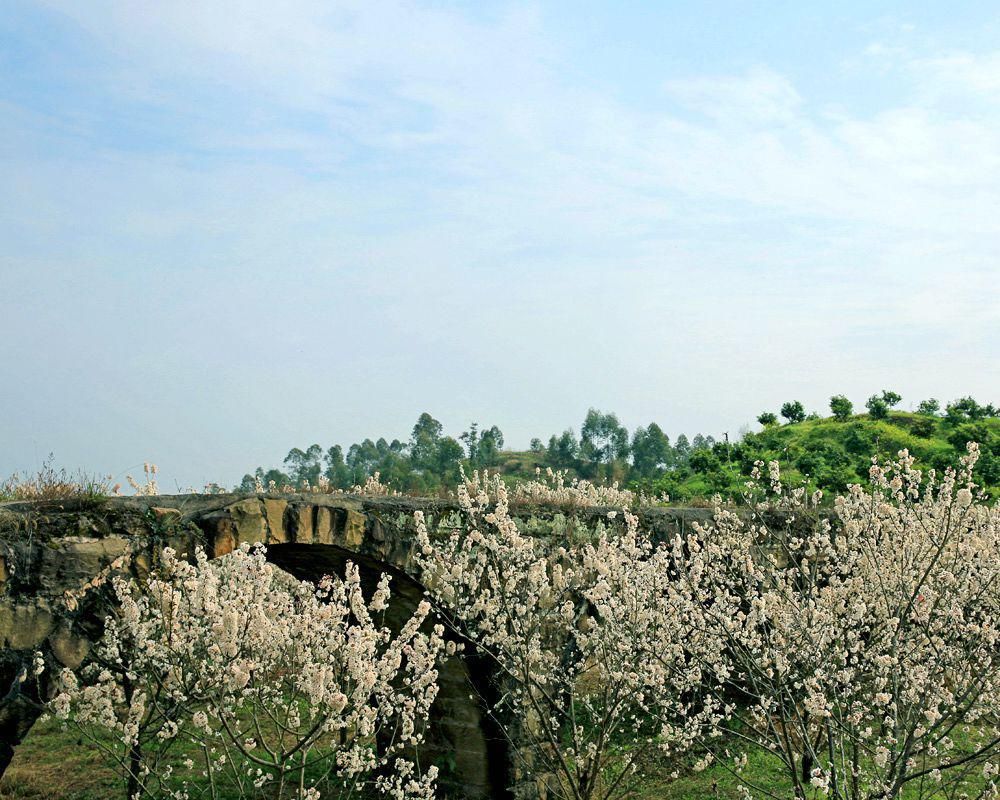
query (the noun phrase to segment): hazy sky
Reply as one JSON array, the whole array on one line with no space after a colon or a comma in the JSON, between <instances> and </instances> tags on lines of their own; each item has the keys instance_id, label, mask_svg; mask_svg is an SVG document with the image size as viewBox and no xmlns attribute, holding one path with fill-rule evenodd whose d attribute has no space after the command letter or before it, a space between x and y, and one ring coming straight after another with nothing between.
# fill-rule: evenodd
<instances>
[{"instance_id":1,"label":"hazy sky","mask_svg":"<svg viewBox=\"0 0 1000 800\"><path fill-rule=\"evenodd\" d=\"M796 398L818 411L839 391L860 404L877 389L895 388L907 408L927 396L1000 401L1000 13L995 2L555 2L534 4L363 2L133 2L4 0L0 25L0 474L36 467L51 450L59 463L120 475L149 458L161 466L163 488L235 481L256 464L277 465L291 446L347 444L368 436L407 437L419 412L430 411L455 435L472 421L499 425L515 447L581 422L588 406L616 411L629 429L656 419L669 434L735 432L762 410Z\"/></svg>"}]
</instances>

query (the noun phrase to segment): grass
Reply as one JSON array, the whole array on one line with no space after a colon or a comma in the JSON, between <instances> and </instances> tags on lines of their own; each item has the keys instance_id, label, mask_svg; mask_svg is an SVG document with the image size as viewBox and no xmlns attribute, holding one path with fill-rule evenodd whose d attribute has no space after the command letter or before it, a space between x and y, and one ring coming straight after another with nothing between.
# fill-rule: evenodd
<instances>
[{"instance_id":1,"label":"grass","mask_svg":"<svg viewBox=\"0 0 1000 800\"><path fill-rule=\"evenodd\" d=\"M687 759L684 763L677 765L651 764L646 767L644 780L636 791L630 795L630 800L707 800L712 797L724 800L737 800L743 796L739 791L739 782L731 772L716 764L701 772L694 772L693 767L694 759ZM758 751L749 754L743 776L752 783L766 788L775 793L785 793L791 799L791 785L784 773L782 764L775 758ZM679 774L675 779L671 775L675 768Z\"/></svg>"},{"instance_id":2,"label":"grass","mask_svg":"<svg viewBox=\"0 0 1000 800\"><path fill-rule=\"evenodd\" d=\"M74 476L69 474L65 468L56 468L53 463L53 457L51 453L35 474L23 473L13 475L0 483L0 502L15 501L57 500L70 499L97 500L105 498L112 492L111 479L99 477L80 472Z\"/></svg>"},{"instance_id":3,"label":"grass","mask_svg":"<svg viewBox=\"0 0 1000 800\"><path fill-rule=\"evenodd\" d=\"M109 767L105 758L94 746L84 741L72 730L64 731L55 722L37 723L15 753L14 758L0 781L0 800L116 800L124 794L120 780L114 770Z\"/></svg>"},{"instance_id":4,"label":"grass","mask_svg":"<svg viewBox=\"0 0 1000 800\"><path fill-rule=\"evenodd\" d=\"M114 762L91 741L81 736L77 729L50 718L36 723L22 743L16 748L14 758L0 781L0 800L125 800L125 791L123 781ZM195 786L203 786L200 748L182 737L177 737L160 763L160 768L171 766L174 776L170 782L171 789L179 789L185 779ZM225 774L217 776L218 800L239 800L240 794ZM335 776L323 777L313 774L324 798L341 796ZM265 787L254 797L263 800L273 800L276 792ZM362 787L352 795L359 800L372 800L372 792ZM188 757L196 763L192 770L183 765ZM202 797L196 792L192 792L192 798Z\"/></svg>"},{"instance_id":5,"label":"grass","mask_svg":"<svg viewBox=\"0 0 1000 800\"><path fill-rule=\"evenodd\" d=\"M73 729L65 730L56 721L38 723L17 750L13 761L0 782L0 800L120 800L124 793L120 780L94 745L80 739ZM725 767L715 764L700 772L693 771L694 757L669 762L653 756L642 768L642 779L628 796L628 800L740 800L739 782ZM792 796L791 786L778 760L760 751L750 752L743 775L748 781L790 800ZM976 773L969 781L968 789L980 786L981 778ZM178 763L188 754L179 749L170 761ZM916 796L915 787L902 794L902 800Z\"/></svg>"}]
</instances>

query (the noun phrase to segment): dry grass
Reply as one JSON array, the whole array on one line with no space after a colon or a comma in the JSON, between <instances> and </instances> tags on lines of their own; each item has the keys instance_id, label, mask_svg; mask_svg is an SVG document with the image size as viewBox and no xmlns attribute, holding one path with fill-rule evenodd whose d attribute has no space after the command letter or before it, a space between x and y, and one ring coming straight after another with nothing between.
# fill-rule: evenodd
<instances>
[{"instance_id":1,"label":"dry grass","mask_svg":"<svg viewBox=\"0 0 1000 800\"><path fill-rule=\"evenodd\" d=\"M69 474L65 468L55 469L51 453L37 473L31 474L27 473L15 474L0 483L0 501L55 500L80 498L89 499L104 497L112 493L111 479L93 476L81 472L74 476Z\"/></svg>"},{"instance_id":2,"label":"dry grass","mask_svg":"<svg viewBox=\"0 0 1000 800\"><path fill-rule=\"evenodd\" d=\"M23 743L16 748L14 758L0 781L0 800L117 800L123 793L119 779L108 766L105 757L92 745L82 742L70 732L61 730L55 723L38 723Z\"/></svg>"}]
</instances>

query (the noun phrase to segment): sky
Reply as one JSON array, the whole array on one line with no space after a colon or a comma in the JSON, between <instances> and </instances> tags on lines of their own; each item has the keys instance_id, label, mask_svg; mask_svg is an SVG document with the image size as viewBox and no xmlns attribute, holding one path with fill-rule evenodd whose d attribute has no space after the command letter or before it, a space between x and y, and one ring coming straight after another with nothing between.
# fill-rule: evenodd
<instances>
[{"instance_id":1,"label":"sky","mask_svg":"<svg viewBox=\"0 0 1000 800\"><path fill-rule=\"evenodd\" d=\"M0 474L37 468L50 452L58 464L121 477L155 461L164 489L234 482L257 465L278 466L289 448L408 436L419 413L429 411L455 436L473 422L499 425L514 448L580 423L589 407L615 412L629 429L655 420L671 435L736 433L791 398L822 413L832 394L845 393L858 405L885 387L901 393L905 409L928 397L1000 400L1000 14L995 3L868 2L361 2L5 0L0 33Z\"/></svg>"}]
</instances>

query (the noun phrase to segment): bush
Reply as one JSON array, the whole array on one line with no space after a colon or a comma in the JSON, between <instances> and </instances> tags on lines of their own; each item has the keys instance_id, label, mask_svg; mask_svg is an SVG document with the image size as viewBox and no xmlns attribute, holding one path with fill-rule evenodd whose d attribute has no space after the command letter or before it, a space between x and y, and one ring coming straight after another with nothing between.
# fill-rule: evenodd
<instances>
[{"instance_id":1,"label":"bush","mask_svg":"<svg viewBox=\"0 0 1000 800\"><path fill-rule=\"evenodd\" d=\"M843 395L836 395L830 398L830 406L833 417L839 421L846 421L853 415L853 405L847 397Z\"/></svg>"},{"instance_id":2,"label":"bush","mask_svg":"<svg viewBox=\"0 0 1000 800\"><path fill-rule=\"evenodd\" d=\"M806 416L803 404L798 401L791 401L783 404L780 411L781 415L790 423L801 422L805 420Z\"/></svg>"}]
</instances>

